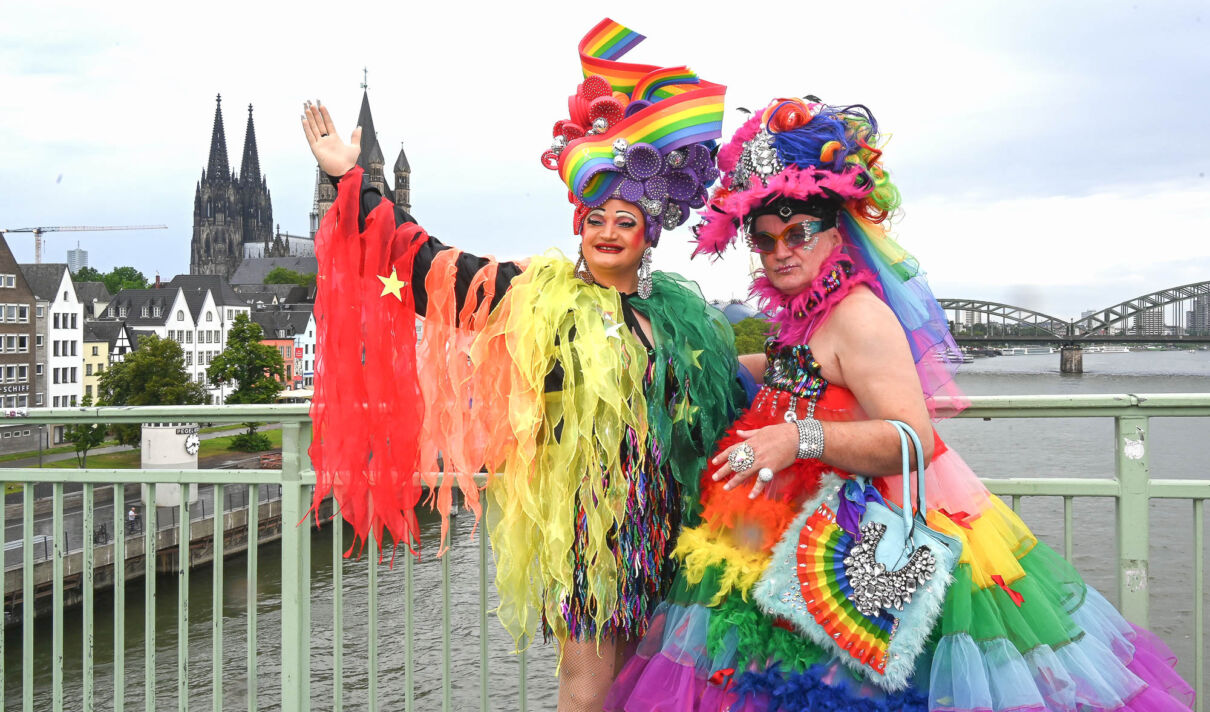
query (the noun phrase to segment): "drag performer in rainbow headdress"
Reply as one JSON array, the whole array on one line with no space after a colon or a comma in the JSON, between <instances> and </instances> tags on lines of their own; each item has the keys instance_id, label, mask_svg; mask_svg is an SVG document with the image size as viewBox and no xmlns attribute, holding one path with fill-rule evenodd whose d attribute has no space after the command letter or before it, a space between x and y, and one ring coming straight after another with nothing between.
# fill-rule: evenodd
<instances>
[{"instance_id":1,"label":"drag performer in rainbow headdress","mask_svg":"<svg viewBox=\"0 0 1210 712\"><path fill-rule=\"evenodd\" d=\"M617 61L644 37L606 19L579 43L584 79L569 100L569 117L555 124L553 145L541 158L569 187L581 254L575 264L555 251L520 263L478 258L442 244L370 187L356 167L357 131L348 145L339 139L326 108L307 105L303 128L323 171L339 179L339 194L316 239L320 267L316 313L320 341L314 406L316 503L331 492L362 541L388 528L397 544L416 542L415 508L427 479L443 517L448 515L454 479L478 517L481 505L472 476L486 466L494 507L490 522L502 622L518 641L541 625L561 644L560 709L599 709L627 641L641 636L673 576L669 553L682 523L697 523L698 476L710 448L738 412L737 363L730 326L690 282L650 269L650 255L663 230L676 228L706 202L707 188L717 177L709 147L721 132L723 88L700 79L684 67L670 69ZM424 316L423 337L416 342L415 316ZM447 476L437 477L437 452L442 454Z\"/></svg>"},{"instance_id":2,"label":"drag performer in rainbow headdress","mask_svg":"<svg viewBox=\"0 0 1210 712\"><path fill-rule=\"evenodd\" d=\"M611 692L605 709L691 711L930 710L941 712L1143 711L1188 710L1193 692L1173 671L1173 658L1158 638L1130 624L1065 561L1034 535L935 434L929 421L962 406L945 352L956 349L944 317L911 256L889 238L882 222L899 206L900 197L881 162L876 121L864 106L832 107L811 99L778 99L752 117L717 154L722 179L697 226L697 253L720 256L741 233L763 266L751 289L775 326L765 352L764 388L719 445L702 476L702 523L684 530L673 554L682 564L672 590ZM872 503L903 505L900 439L888 419L905 422L922 435L927 527L948 536L959 556L951 577L899 580L868 556L880 543L855 544L876 531L856 526ZM890 611L940 581L928 625L914 625ZM818 503L843 492L834 510ZM889 659L896 649L910 650L909 660ZM868 486L848 472L874 477Z\"/></svg>"}]
</instances>

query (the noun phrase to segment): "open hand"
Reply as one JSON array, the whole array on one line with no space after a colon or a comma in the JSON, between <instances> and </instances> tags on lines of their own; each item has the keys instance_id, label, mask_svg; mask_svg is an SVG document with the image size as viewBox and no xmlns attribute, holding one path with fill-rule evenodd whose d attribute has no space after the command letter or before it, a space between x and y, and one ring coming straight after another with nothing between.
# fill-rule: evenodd
<instances>
[{"instance_id":1,"label":"open hand","mask_svg":"<svg viewBox=\"0 0 1210 712\"><path fill-rule=\"evenodd\" d=\"M788 467L795 461L798 449L798 428L792 423L779 423L754 430L738 430L737 435L745 439L718 454L711 462L716 465L723 464L712 476L714 481L720 481L730 475L731 479L725 484L725 489L732 489L754 476L763 468L770 468L775 474ZM755 461L751 467L738 473L732 471L728 458L731 452L745 443L754 451ZM757 478L749 496L754 499L767 485Z\"/></svg>"},{"instance_id":2,"label":"open hand","mask_svg":"<svg viewBox=\"0 0 1210 712\"><path fill-rule=\"evenodd\" d=\"M362 129L359 125L353 131L349 143L342 142L327 109L317 100L314 105L310 101L304 102L304 113L302 117L302 126L311 150L323 172L335 178L342 176L355 166L360 153L360 141Z\"/></svg>"}]
</instances>

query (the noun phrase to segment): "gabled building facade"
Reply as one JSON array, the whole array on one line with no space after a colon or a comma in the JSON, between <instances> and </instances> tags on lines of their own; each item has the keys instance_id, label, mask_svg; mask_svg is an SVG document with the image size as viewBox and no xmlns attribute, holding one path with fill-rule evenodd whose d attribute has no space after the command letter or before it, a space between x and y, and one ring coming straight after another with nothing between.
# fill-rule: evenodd
<instances>
[{"instance_id":1,"label":"gabled building facade","mask_svg":"<svg viewBox=\"0 0 1210 712\"><path fill-rule=\"evenodd\" d=\"M110 340L106 329L97 327L102 323L95 320L86 320L84 328L82 357L84 370L83 379L84 390L81 403L85 400L95 404L99 396L99 381L101 374L107 370L109 363Z\"/></svg>"},{"instance_id":2,"label":"gabled building facade","mask_svg":"<svg viewBox=\"0 0 1210 712\"><path fill-rule=\"evenodd\" d=\"M2 235L0 235L0 317L0 373L0 408L7 412L36 406L37 385L35 377L36 352L35 339L37 326L35 314L36 298ZM18 425L9 425L0 419L0 454L37 450L41 427L14 421Z\"/></svg>"},{"instance_id":3,"label":"gabled building facade","mask_svg":"<svg viewBox=\"0 0 1210 712\"><path fill-rule=\"evenodd\" d=\"M38 339L43 347L37 352L40 359L35 369L35 377L41 375L45 388L41 405L54 408L73 407L78 406L83 393L83 345L84 309L77 296L70 272L66 263L22 264L21 269L36 299L35 317L38 327ZM50 445L62 443L64 426L50 426Z\"/></svg>"}]
</instances>

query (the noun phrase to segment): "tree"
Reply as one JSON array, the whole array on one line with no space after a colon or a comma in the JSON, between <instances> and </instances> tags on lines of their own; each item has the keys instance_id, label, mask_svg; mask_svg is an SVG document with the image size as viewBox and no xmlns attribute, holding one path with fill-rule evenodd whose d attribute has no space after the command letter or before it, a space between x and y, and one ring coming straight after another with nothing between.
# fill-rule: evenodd
<instances>
[{"instance_id":1,"label":"tree","mask_svg":"<svg viewBox=\"0 0 1210 712\"><path fill-rule=\"evenodd\" d=\"M194 381L184 367L183 351L177 342L153 334L140 337L137 350L126 355L123 361L115 363L100 376L98 389L100 405L189 405L206 403L208 396L203 385ZM136 425L118 425L113 428L118 441L123 444L137 446L140 442L140 427Z\"/></svg>"},{"instance_id":2,"label":"tree","mask_svg":"<svg viewBox=\"0 0 1210 712\"><path fill-rule=\"evenodd\" d=\"M241 313L236 318L227 338L227 347L212 359L206 375L215 388L234 383L237 387L226 397L226 402L232 404L261 404L274 402L282 389L285 375L282 355L277 349L261 342L263 334L260 326L251 320L247 314ZM267 449L267 438L256 436L256 423L245 423L249 430L235 444L238 449Z\"/></svg>"},{"instance_id":3,"label":"tree","mask_svg":"<svg viewBox=\"0 0 1210 712\"><path fill-rule=\"evenodd\" d=\"M73 275L74 280L78 282L98 282L103 281L104 275L94 268L88 266L84 266L77 270Z\"/></svg>"},{"instance_id":4,"label":"tree","mask_svg":"<svg viewBox=\"0 0 1210 712\"><path fill-rule=\"evenodd\" d=\"M65 427L63 435L64 439L73 443L78 464L80 468L85 468L88 451L98 446L104 441L107 430L107 426L100 424L93 424L81 423ZM85 395L81 403L84 408L93 405L91 395Z\"/></svg>"},{"instance_id":5,"label":"tree","mask_svg":"<svg viewBox=\"0 0 1210 712\"><path fill-rule=\"evenodd\" d=\"M769 324L764 320L754 317L749 317L732 325L734 333L737 352L741 354L752 353L763 353L767 336L769 332Z\"/></svg>"},{"instance_id":6,"label":"tree","mask_svg":"<svg viewBox=\"0 0 1210 712\"><path fill-rule=\"evenodd\" d=\"M314 286L316 277L315 273L303 274L279 266L272 269L266 276L264 282L266 284L295 284L309 287Z\"/></svg>"},{"instance_id":7,"label":"tree","mask_svg":"<svg viewBox=\"0 0 1210 712\"><path fill-rule=\"evenodd\" d=\"M117 295L122 289L146 289L149 285L147 280L141 272L129 266L116 267L108 273L101 276L101 280L105 285L110 294Z\"/></svg>"}]
</instances>

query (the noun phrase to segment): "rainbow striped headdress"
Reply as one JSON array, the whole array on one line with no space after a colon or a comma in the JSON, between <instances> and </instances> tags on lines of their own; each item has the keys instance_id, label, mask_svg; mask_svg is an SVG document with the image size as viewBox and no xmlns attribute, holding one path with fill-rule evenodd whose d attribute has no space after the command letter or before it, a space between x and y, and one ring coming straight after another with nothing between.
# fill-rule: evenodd
<instances>
[{"instance_id":1,"label":"rainbow striped headdress","mask_svg":"<svg viewBox=\"0 0 1210 712\"><path fill-rule=\"evenodd\" d=\"M707 189L718 177L711 152L721 132L725 87L701 79L686 67L662 67L617 61L645 37L607 18L586 34L578 46L585 79L569 99L569 118L555 122L552 147L542 155L543 165L558 172L569 189L569 199L576 207L573 224L577 235L589 210L615 197L636 204L646 216L646 240L655 246L663 229L672 229L686 222L692 210L703 207L708 197Z\"/></svg>"}]
</instances>

